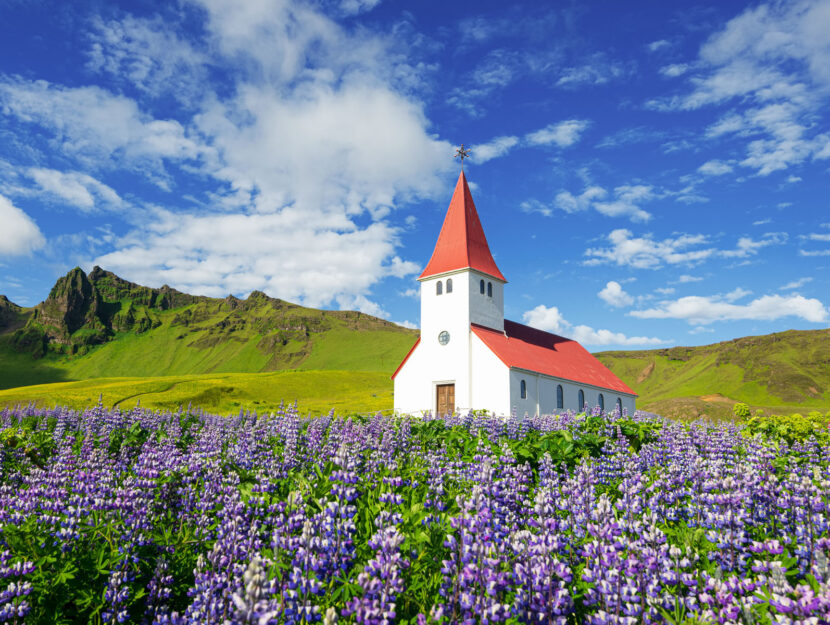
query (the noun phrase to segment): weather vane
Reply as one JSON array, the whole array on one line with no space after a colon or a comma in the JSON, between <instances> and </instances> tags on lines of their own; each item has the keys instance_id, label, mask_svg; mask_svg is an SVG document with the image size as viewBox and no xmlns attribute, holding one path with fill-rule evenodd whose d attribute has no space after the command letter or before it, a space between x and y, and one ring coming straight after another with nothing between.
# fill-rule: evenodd
<instances>
[{"instance_id":1,"label":"weather vane","mask_svg":"<svg viewBox=\"0 0 830 625\"><path fill-rule=\"evenodd\" d=\"M468 148L462 143L460 147L456 151L454 157L459 158L461 162L462 169L463 171L463 163L465 158L470 158L471 150L472 149Z\"/></svg>"}]
</instances>

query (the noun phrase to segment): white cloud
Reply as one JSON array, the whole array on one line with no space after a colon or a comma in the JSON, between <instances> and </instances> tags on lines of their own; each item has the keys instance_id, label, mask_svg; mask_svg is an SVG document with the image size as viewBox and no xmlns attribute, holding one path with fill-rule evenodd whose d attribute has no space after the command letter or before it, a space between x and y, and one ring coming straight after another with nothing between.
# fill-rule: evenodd
<instances>
[{"instance_id":1,"label":"white cloud","mask_svg":"<svg viewBox=\"0 0 830 625\"><path fill-rule=\"evenodd\" d=\"M125 80L142 92L154 97L170 95L184 104L194 104L205 95L204 84L207 79L206 56L176 34L159 15L150 19L140 18L127 14L122 19L105 21L99 17L93 20L90 47L87 66L91 71L107 75L109 79L119 82Z\"/></svg>"},{"instance_id":2,"label":"white cloud","mask_svg":"<svg viewBox=\"0 0 830 625\"><path fill-rule=\"evenodd\" d=\"M554 200L554 206L568 213L574 213L584 211L590 208L595 201L607 197L607 192L604 188L597 186L589 186L578 196L567 191L563 191L557 194Z\"/></svg>"},{"instance_id":3,"label":"white cloud","mask_svg":"<svg viewBox=\"0 0 830 625\"><path fill-rule=\"evenodd\" d=\"M0 102L5 112L24 122L37 124L51 133L53 146L65 154L78 158L89 167L108 168L127 162L161 171L165 160L179 161L199 159L208 149L190 136L180 122L173 120L159 120L142 113L134 101L123 96L115 95L98 87L84 87L72 88L54 85L42 80L31 82L20 79L0 79Z\"/></svg>"},{"instance_id":4,"label":"white cloud","mask_svg":"<svg viewBox=\"0 0 830 625\"><path fill-rule=\"evenodd\" d=\"M643 185L623 185L615 188L611 198L606 190L598 186L589 186L578 196L574 195L568 191L563 191L557 194L554 200L554 206L569 213L579 212L591 208L604 215L612 217L626 217L635 222L644 222L651 219L651 214L641 208L640 204L648 202L658 197L651 186Z\"/></svg>"},{"instance_id":5,"label":"white cloud","mask_svg":"<svg viewBox=\"0 0 830 625\"><path fill-rule=\"evenodd\" d=\"M598 294L599 297L608 304L613 307L624 307L633 304L634 299L631 295L624 291L619 283L615 281L609 281L603 289Z\"/></svg>"},{"instance_id":6,"label":"white cloud","mask_svg":"<svg viewBox=\"0 0 830 625\"><path fill-rule=\"evenodd\" d=\"M830 233L827 234L823 233L812 233L806 236L807 239L815 241L830 242Z\"/></svg>"},{"instance_id":7,"label":"white cloud","mask_svg":"<svg viewBox=\"0 0 830 625\"><path fill-rule=\"evenodd\" d=\"M661 241L655 240L649 235L642 237L634 237L631 231L624 229L616 229L607 236L611 247L589 248L584 254L590 258L583 264L590 265L613 264L638 268L658 268L666 264L681 264L692 265L700 262L715 254L716 250L711 247L699 248L708 243L705 235L681 235L675 238L666 238Z\"/></svg>"},{"instance_id":8,"label":"white cloud","mask_svg":"<svg viewBox=\"0 0 830 625\"><path fill-rule=\"evenodd\" d=\"M67 172L33 168L30 173L42 190L84 209L114 206L119 195L98 180L95 171L115 169L131 177L185 183L198 179L204 193L157 200L165 209L144 206L128 215L132 230L107 246L108 253L94 252L87 256L130 279L152 285L167 283L182 290L212 295L243 294L257 288L272 295L316 306L334 304L386 316L384 309L372 300L372 287L380 280L412 275L420 266L399 256L398 230L386 219L391 210L446 191L446 173L453 168L451 144L437 137L412 86L427 69L410 66L391 37L361 28L344 27L320 13L318 6L284 0L237 3L231 0L205 0L206 34L199 42L184 42L176 36L180 23L132 18L94 24L88 69L111 76L124 76L143 103L98 87L70 87L18 78L0 78L0 106L4 113L34 127L69 166ZM170 108L145 105L150 97L171 95L187 65L223 75L221 83L204 79L175 119L156 119L146 111ZM370 9L371 0L354 9Z\"/></svg>"},{"instance_id":9,"label":"white cloud","mask_svg":"<svg viewBox=\"0 0 830 625\"><path fill-rule=\"evenodd\" d=\"M585 84L592 85L604 84L622 77L626 74L626 68L620 63L612 60L602 53L595 53L585 64L563 68L560 76L555 85L566 88L575 88Z\"/></svg>"},{"instance_id":10,"label":"white cloud","mask_svg":"<svg viewBox=\"0 0 830 625\"><path fill-rule=\"evenodd\" d=\"M811 257L830 256L830 250L799 250L799 255L806 257Z\"/></svg>"},{"instance_id":11,"label":"white cloud","mask_svg":"<svg viewBox=\"0 0 830 625\"><path fill-rule=\"evenodd\" d=\"M814 279L811 277L804 277L797 280L790 282L785 285L781 286L779 290L793 290L798 289L812 281Z\"/></svg>"},{"instance_id":12,"label":"white cloud","mask_svg":"<svg viewBox=\"0 0 830 625\"><path fill-rule=\"evenodd\" d=\"M526 137L526 141L532 145L547 145L554 144L560 147L568 147L579 141L583 132L589 127L590 122L586 120L571 119L556 123L536 131L529 133Z\"/></svg>"},{"instance_id":13,"label":"white cloud","mask_svg":"<svg viewBox=\"0 0 830 625\"><path fill-rule=\"evenodd\" d=\"M586 120L577 120L573 119L551 124L543 128L527 134L521 139L515 136L502 136L491 139L488 143L472 145L472 159L478 163L483 163L506 154L515 147L556 145L561 148L569 147L580 140L582 132L591 124Z\"/></svg>"},{"instance_id":14,"label":"white cloud","mask_svg":"<svg viewBox=\"0 0 830 625\"><path fill-rule=\"evenodd\" d=\"M735 249L719 250L710 245L708 238L701 234L694 235L684 234L674 238L669 237L662 240L655 240L648 234L641 237L634 237L632 232L626 229L616 229L607 236L610 247L588 248L585 253L588 258L583 264L588 265L613 264L643 269L656 269L666 265L694 265L714 257L733 258L746 258L756 255L760 249L772 245L784 244L788 238L786 233L766 233L759 241L746 236L740 238ZM681 276L679 282L695 281L691 276Z\"/></svg>"},{"instance_id":15,"label":"white cloud","mask_svg":"<svg viewBox=\"0 0 830 625\"><path fill-rule=\"evenodd\" d=\"M730 164L717 160L710 160L699 167L697 171L705 175L718 176L729 173L734 170Z\"/></svg>"},{"instance_id":16,"label":"white cloud","mask_svg":"<svg viewBox=\"0 0 830 625\"><path fill-rule=\"evenodd\" d=\"M495 138L484 144L477 144L471 147L471 155L473 160L477 163L483 163L506 154L515 146L519 143L519 139L514 136L502 136Z\"/></svg>"},{"instance_id":17,"label":"white cloud","mask_svg":"<svg viewBox=\"0 0 830 625\"><path fill-rule=\"evenodd\" d=\"M826 28L830 20L830 4L825 0L799 0L791 2L770 2L749 8L727 23L725 27L707 40L701 48L694 72L690 72L691 91L684 96L650 103L655 108L665 110L694 109L736 101L744 110L730 112L709 128L708 134L713 137L728 134L748 138L746 156L740 163L763 176L813 158L830 158L827 135L815 133L820 127L812 118L825 104L824 96L830 87L830 48L827 44Z\"/></svg>"},{"instance_id":18,"label":"white cloud","mask_svg":"<svg viewBox=\"0 0 830 625\"><path fill-rule=\"evenodd\" d=\"M45 244L45 239L38 226L24 211L13 205L9 199L0 194L0 221L4 233L0 237L0 255L7 256L16 256L27 255L40 248Z\"/></svg>"},{"instance_id":19,"label":"white cloud","mask_svg":"<svg viewBox=\"0 0 830 625\"><path fill-rule=\"evenodd\" d=\"M563 317L557 307L547 307L541 304L523 314L523 319L525 323L535 328L568 337L586 345L602 346L613 345L662 345L670 342L658 338L641 336L629 337L624 334L604 329L596 330L586 325L580 325L574 326Z\"/></svg>"},{"instance_id":20,"label":"white cloud","mask_svg":"<svg viewBox=\"0 0 830 625\"><path fill-rule=\"evenodd\" d=\"M414 323L410 321L406 320L402 321L397 321L393 322L400 326L410 329L418 329L418 326Z\"/></svg>"},{"instance_id":21,"label":"white cloud","mask_svg":"<svg viewBox=\"0 0 830 625\"><path fill-rule=\"evenodd\" d=\"M660 68L660 73L665 76L670 77L675 77L680 76L686 73L691 67L687 64L672 64Z\"/></svg>"},{"instance_id":22,"label":"white cloud","mask_svg":"<svg viewBox=\"0 0 830 625\"><path fill-rule=\"evenodd\" d=\"M343 12L348 15L354 15L370 11L380 4L381 0L341 0L340 7Z\"/></svg>"},{"instance_id":23,"label":"white cloud","mask_svg":"<svg viewBox=\"0 0 830 625\"><path fill-rule=\"evenodd\" d=\"M61 172L56 170L41 168L29 168L26 172L27 176L34 180L43 192L85 212L91 212L104 209L117 209L123 207L123 201L117 193L109 186L86 174L79 172Z\"/></svg>"},{"instance_id":24,"label":"white cloud","mask_svg":"<svg viewBox=\"0 0 830 625\"><path fill-rule=\"evenodd\" d=\"M662 40L657 40L648 44L647 47L650 52L655 52L667 47L671 46L670 42L664 39L660 39Z\"/></svg>"},{"instance_id":25,"label":"white cloud","mask_svg":"<svg viewBox=\"0 0 830 625\"><path fill-rule=\"evenodd\" d=\"M760 240L755 240L749 237L740 237L735 250L721 250L720 255L729 258L745 258L757 254L760 249L772 245L780 245L786 243L788 239L787 233L774 232L772 233L766 233Z\"/></svg>"},{"instance_id":26,"label":"white cloud","mask_svg":"<svg viewBox=\"0 0 830 625\"><path fill-rule=\"evenodd\" d=\"M147 226L128 235L119 241L117 250L98 257L93 262L144 284L153 285L169 284L187 292L215 296L244 293L256 289L311 306L321 306L335 301L343 308L354 308L381 316L382 310L367 299L373 284L386 276L399 276L419 270L418 266L392 256L397 243L395 230L384 223L374 223L363 229L357 228L342 216L317 214L314 219L308 219L308 212L297 208L269 214L182 214L156 209Z\"/></svg>"},{"instance_id":27,"label":"white cloud","mask_svg":"<svg viewBox=\"0 0 830 625\"><path fill-rule=\"evenodd\" d=\"M767 219L758 220L753 222L752 225L757 226L764 225L768 224L772 222L772 218L765 218Z\"/></svg>"},{"instance_id":28,"label":"white cloud","mask_svg":"<svg viewBox=\"0 0 830 625\"><path fill-rule=\"evenodd\" d=\"M565 320L556 306L548 307L541 304L530 310L523 313L523 321L532 327L557 334L564 335L572 325Z\"/></svg>"},{"instance_id":29,"label":"white cloud","mask_svg":"<svg viewBox=\"0 0 830 625\"><path fill-rule=\"evenodd\" d=\"M701 282L704 279L701 277L684 274L678 278L677 282L682 284L687 283Z\"/></svg>"},{"instance_id":30,"label":"white cloud","mask_svg":"<svg viewBox=\"0 0 830 625\"><path fill-rule=\"evenodd\" d=\"M382 306L362 295L343 295L336 298L340 310L354 310L380 318L389 319L389 314Z\"/></svg>"},{"instance_id":31,"label":"white cloud","mask_svg":"<svg viewBox=\"0 0 830 625\"><path fill-rule=\"evenodd\" d=\"M738 289L729 294L710 296L686 296L673 301L663 301L655 308L644 310L632 311L628 314L638 318L653 319L682 319L692 325L701 326L719 321L736 320L759 320L770 321L793 316L815 323L823 323L830 319L830 311L818 299L809 299L799 295L782 296L778 295L766 295L753 300L746 304L735 304L734 301L746 295L746 291Z\"/></svg>"}]
</instances>

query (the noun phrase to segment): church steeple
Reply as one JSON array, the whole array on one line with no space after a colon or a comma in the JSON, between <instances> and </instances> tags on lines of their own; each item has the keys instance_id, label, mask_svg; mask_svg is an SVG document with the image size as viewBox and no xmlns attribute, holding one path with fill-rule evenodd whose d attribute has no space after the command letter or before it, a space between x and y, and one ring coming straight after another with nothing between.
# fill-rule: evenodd
<instances>
[{"instance_id":1,"label":"church steeple","mask_svg":"<svg viewBox=\"0 0 830 625\"><path fill-rule=\"evenodd\" d=\"M423 272L417 279L421 280L448 272L464 269L473 269L503 282L506 280L493 259L463 171L459 176L444 222L431 258Z\"/></svg>"}]
</instances>

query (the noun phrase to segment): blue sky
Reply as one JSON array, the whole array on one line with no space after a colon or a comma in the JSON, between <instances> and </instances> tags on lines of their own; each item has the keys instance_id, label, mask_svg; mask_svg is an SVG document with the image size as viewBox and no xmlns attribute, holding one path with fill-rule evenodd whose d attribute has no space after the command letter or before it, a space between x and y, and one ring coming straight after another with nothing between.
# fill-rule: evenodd
<instances>
[{"instance_id":1,"label":"blue sky","mask_svg":"<svg viewBox=\"0 0 830 625\"><path fill-rule=\"evenodd\" d=\"M750 3L560 2L403 3L379 0L335 0L304 4L287 0L195 0L178 2L5 2L0 9L0 291L24 306L44 299L55 279L72 267L100 265L138 283L214 296L245 295L254 289L312 307L358 309L409 325L418 325L417 276L432 252L459 168L452 156L457 143L473 145L467 173L491 249L506 278L506 317L578 339L592 350L698 344L788 329L824 328L830 320L830 126L830 1Z\"/></svg>"}]
</instances>

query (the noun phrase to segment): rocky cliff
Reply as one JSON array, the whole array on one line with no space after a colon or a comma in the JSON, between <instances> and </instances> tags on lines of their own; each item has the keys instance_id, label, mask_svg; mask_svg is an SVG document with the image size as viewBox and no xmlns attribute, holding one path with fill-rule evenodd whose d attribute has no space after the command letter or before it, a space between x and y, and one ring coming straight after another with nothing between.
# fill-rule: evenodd
<instances>
[{"instance_id":1,"label":"rocky cliff","mask_svg":"<svg viewBox=\"0 0 830 625\"><path fill-rule=\"evenodd\" d=\"M188 305L205 298L187 295L167 286L157 289L134 284L96 266L89 275L77 267L58 280L45 300L36 306L24 327L15 332L14 343L19 350L31 352L34 357L41 357L49 351L69 354L84 353L90 346L107 342L118 332L144 332L160 324L155 313Z\"/></svg>"}]
</instances>

